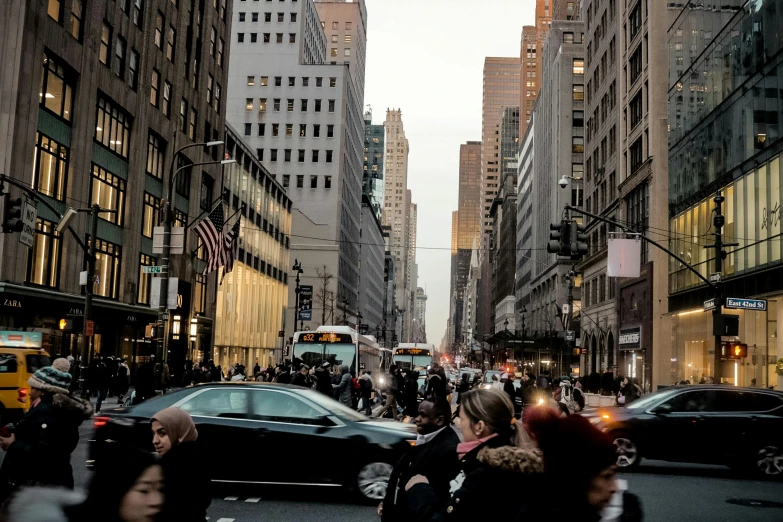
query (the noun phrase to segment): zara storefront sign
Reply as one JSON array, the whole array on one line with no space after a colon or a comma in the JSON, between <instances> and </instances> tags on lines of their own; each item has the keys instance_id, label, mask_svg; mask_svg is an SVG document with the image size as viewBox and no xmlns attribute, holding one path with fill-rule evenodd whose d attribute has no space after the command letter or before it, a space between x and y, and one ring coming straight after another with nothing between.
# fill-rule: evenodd
<instances>
[{"instance_id":1,"label":"zara storefront sign","mask_svg":"<svg viewBox=\"0 0 783 522\"><path fill-rule=\"evenodd\" d=\"M641 327L633 327L635 328L621 329L620 332L618 345L620 350L635 350L640 348L641 336Z\"/></svg>"}]
</instances>

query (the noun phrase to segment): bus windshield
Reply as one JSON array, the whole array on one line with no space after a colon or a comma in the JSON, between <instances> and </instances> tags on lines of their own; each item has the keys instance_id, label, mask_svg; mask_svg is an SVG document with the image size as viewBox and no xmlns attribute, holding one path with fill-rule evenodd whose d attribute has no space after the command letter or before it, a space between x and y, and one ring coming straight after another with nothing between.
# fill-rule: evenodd
<instances>
[{"instance_id":1,"label":"bus windshield","mask_svg":"<svg viewBox=\"0 0 783 522\"><path fill-rule=\"evenodd\" d=\"M430 356L395 355L392 360L396 366L401 369L426 368L431 365L432 357Z\"/></svg>"},{"instance_id":2,"label":"bus windshield","mask_svg":"<svg viewBox=\"0 0 783 522\"><path fill-rule=\"evenodd\" d=\"M320 367L326 361L333 366L347 365L353 370L355 367L356 345L347 343L295 343L293 349L293 356L294 360L299 359L305 364L312 368Z\"/></svg>"}]
</instances>

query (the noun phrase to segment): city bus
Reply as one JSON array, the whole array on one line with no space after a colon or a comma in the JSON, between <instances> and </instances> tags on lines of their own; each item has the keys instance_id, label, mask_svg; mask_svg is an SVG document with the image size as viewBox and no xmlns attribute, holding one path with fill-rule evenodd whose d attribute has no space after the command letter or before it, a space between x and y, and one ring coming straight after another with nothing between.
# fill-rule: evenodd
<instances>
[{"instance_id":1,"label":"city bus","mask_svg":"<svg viewBox=\"0 0 783 522\"><path fill-rule=\"evenodd\" d=\"M401 343L394 349L393 362L397 367L404 370L407 369L427 370L432 365L435 348L433 344L415 343Z\"/></svg>"},{"instance_id":2,"label":"city bus","mask_svg":"<svg viewBox=\"0 0 783 522\"><path fill-rule=\"evenodd\" d=\"M374 337L362 335L355 330L347 326L320 326L314 331L303 331L294 333L292 356L295 363L299 361L313 368L317 368L327 362L334 366L348 365L353 375L357 375L356 371L371 370L375 376L386 372L391 363L391 350L380 347Z\"/></svg>"}]
</instances>

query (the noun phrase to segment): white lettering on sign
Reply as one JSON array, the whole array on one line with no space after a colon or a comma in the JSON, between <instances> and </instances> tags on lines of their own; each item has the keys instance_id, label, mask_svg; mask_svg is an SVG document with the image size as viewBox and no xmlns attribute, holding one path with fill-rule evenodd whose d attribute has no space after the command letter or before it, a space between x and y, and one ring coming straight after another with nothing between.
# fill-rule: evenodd
<instances>
[{"instance_id":1,"label":"white lettering on sign","mask_svg":"<svg viewBox=\"0 0 783 522\"><path fill-rule=\"evenodd\" d=\"M37 208L31 203L25 200L22 210L22 216L23 228L20 234L20 242L29 247L33 246L37 216Z\"/></svg>"},{"instance_id":2,"label":"white lettering on sign","mask_svg":"<svg viewBox=\"0 0 783 522\"><path fill-rule=\"evenodd\" d=\"M640 333L630 333L628 334L621 334L619 337L619 344L623 345L624 344L636 344L640 342Z\"/></svg>"}]
</instances>

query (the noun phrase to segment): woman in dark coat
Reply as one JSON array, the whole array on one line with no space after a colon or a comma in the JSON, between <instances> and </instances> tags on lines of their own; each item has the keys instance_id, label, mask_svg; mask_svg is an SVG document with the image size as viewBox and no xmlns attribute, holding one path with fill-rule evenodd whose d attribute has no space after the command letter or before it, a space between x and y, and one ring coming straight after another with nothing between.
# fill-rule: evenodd
<instances>
[{"instance_id":1,"label":"woman in dark coat","mask_svg":"<svg viewBox=\"0 0 783 522\"><path fill-rule=\"evenodd\" d=\"M45 485L58 486L73 489L74 481L70 458L79 441L79 425L92 416L92 406L88 402L70 395L71 376L68 372L70 365L66 359L60 357L50 366L39 369L29 379L31 408L17 425L13 433L6 437L0 436L0 446L6 453L0 472L0 502L4 501L16 487L26 485Z\"/></svg>"},{"instance_id":2,"label":"woman in dark coat","mask_svg":"<svg viewBox=\"0 0 783 522\"><path fill-rule=\"evenodd\" d=\"M403 415L411 417L412 421L418 414L418 397L419 387L418 383L419 371L412 370L407 373L405 385L403 393L403 401L405 405Z\"/></svg>"},{"instance_id":3,"label":"woman in dark coat","mask_svg":"<svg viewBox=\"0 0 783 522\"><path fill-rule=\"evenodd\" d=\"M161 459L166 486L165 491L166 496L163 510L159 519L165 522L173 521L182 522L204 522L206 515L206 511L211 502L211 480L202 463L205 452L201 451L197 443L198 433L192 419L188 413L176 407L169 407L155 414L151 420L153 435L153 444Z\"/></svg>"},{"instance_id":4,"label":"woman in dark coat","mask_svg":"<svg viewBox=\"0 0 783 522\"><path fill-rule=\"evenodd\" d=\"M473 522L487 518L487 499L498 498L507 500L492 504L491 515L492 520L515 520L521 505L537 503L538 490L544 467L542 454L533 444L526 440L523 429L515 422L513 406L505 392L489 389L476 389L462 395L459 426L464 440L457 448L461 472L452 482L451 497L445 505L439 504L434 490L425 477L421 475L414 476L406 486L409 506L417 521L438 521L447 520Z\"/></svg>"}]
</instances>

